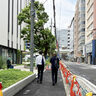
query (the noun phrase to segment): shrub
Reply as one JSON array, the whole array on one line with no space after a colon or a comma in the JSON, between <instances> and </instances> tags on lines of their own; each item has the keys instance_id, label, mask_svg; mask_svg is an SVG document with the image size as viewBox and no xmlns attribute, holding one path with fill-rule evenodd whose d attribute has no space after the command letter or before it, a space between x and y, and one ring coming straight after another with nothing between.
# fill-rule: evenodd
<instances>
[{"instance_id":1,"label":"shrub","mask_svg":"<svg viewBox=\"0 0 96 96\"><path fill-rule=\"evenodd\" d=\"M4 59L1 55L0 58L0 69L3 69L6 65L6 59Z\"/></svg>"},{"instance_id":2,"label":"shrub","mask_svg":"<svg viewBox=\"0 0 96 96\"><path fill-rule=\"evenodd\" d=\"M19 81L32 74L32 72L21 71L17 69L9 69L7 70L1 70L0 73L0 82L2 82L3 88L3 89L6 88Z\"/></svg>"}]
</instances>

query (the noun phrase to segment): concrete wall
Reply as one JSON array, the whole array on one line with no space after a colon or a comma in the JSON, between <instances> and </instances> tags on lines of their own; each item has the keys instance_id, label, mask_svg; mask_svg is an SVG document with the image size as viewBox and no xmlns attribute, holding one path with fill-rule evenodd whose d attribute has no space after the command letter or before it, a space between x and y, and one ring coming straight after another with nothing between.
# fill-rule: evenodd
<instances>
[{"instance_id":1,"label":"concrete wall","mask_svg":"<svg viewBox=\"0 0 96 96\"><path fill-rule=\"evenodd\" d=\"M0 0L0 45L1 45L7 46L7 42L8 38L7 40L8 30L8 0Z\"/></svg>"}]
</instances>

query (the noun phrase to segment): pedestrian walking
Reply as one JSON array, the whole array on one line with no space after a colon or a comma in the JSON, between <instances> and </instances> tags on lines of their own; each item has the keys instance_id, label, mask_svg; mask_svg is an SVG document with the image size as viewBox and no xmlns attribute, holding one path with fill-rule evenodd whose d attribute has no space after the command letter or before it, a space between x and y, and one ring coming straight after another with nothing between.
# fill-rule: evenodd
<instances>
[{"instance_id":1,"label":"pedestrian walking","mask_svg":"<svg viewBox=\"0 0 96 96\"><path fill-rule=\"evenodd\" d=\"M57 53L54 53L52 58L50 60L51 65L52 77L52 85L54 86L57 82L58 71L59 65L59 59L56 54Z\"/></svg>"},{"instance_id":2,"label":"pedestrian walking","mask_svg":"<svg viewBox=\"0 0 96 96\"><path fill-rule=\"evenodd\" d=\"M43 73L44 69L45 59L43 55L42 56L42 52L39 52L39 54L36 58L36 65L38 70L38 74L37 83L41 83L42 84L43 77Z\"/></svg>"}]
</instances>

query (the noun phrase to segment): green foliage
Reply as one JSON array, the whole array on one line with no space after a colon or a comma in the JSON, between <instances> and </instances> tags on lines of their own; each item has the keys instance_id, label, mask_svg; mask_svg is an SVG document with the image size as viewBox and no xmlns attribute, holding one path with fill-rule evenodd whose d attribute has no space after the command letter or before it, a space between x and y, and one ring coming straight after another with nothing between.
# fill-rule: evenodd
<instances>
[{"instance_id":1,"label":"green foliage","mask_svg":"<svg viewBox=\"0 0 96 96\"><path fill-rule=\"evenodd\" d=\"M56 44L53 42L55 42L55 38L52 34L50 30L48 28L44 28L45 22L46 24L49 19L48 17L49 17L45 11L45 9L43 5L44 4L42 4L37 1L36 1L34 5L36 16L35 20L34 23L35 21L34 28L34 39L35 49L36 53L37 51L41 51L45 54L43 55L48 55L46 54L52 52L49 50L57 48L52 46L54 45L52 44ZM22 31L21 32L21 38L23 38L25 40L30 41L31 24L30 19L31 21L30 12L30 5L31 5L30 3L28 7L27 5L18 16L19 24L21 25L23 23L27 24L25 25L27 26L23 27Z\"/></svg>"},{"instance_id":2,"label":"green foliage","mask_svg":"<svg viewBox=\"0 0 96 96\"><path fill-rule=\"evenodd\" d=\"M0 83L1 81L3 85L3 89L8 87L13 84L23 79L29 75L33 74L32 73L32 72L21 71L16 69L7 69L9 70L4 70L0 71Z\"/></svg>"},{"instance_id":3,"label":"green foliage","mask_svg":"<svg viewBox=\"0 0 96 96\"><path fill-rule=\"evenodd\" d=\"M49 57L46 61L46 65L50 65L50 59Z\"/></svg>"},{"instance_id":4,"label":"green foliage","mask_svg":"<svg viewBox=\"0 0 96 96\"><path fill-rule=\"evenodd\" d=\"M0 69L1 69L5 68L6 64L6 59L4 59L1 55L0 57Z\"/></svg>"}]
</instances>

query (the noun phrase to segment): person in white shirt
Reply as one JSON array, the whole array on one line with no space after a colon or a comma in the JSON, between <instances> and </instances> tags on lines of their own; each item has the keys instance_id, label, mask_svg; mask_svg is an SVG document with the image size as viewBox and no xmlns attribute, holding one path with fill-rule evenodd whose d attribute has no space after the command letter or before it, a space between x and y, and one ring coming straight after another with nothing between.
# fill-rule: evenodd
<instances>
[{"instance_id":1,"label":"person in white shirt","mask_svg":"<svg viewBox=\"0 0 96 96\"><path fill-rule=\"evenodd\" d=\"M44 69L45 59L43 55L42 56L42 52L39 52L39 54L36 58L36 65L38 69L38 76L37 83L41 83L42 84L43 77L43 73Z\"/></svg>"}]
</instances>

